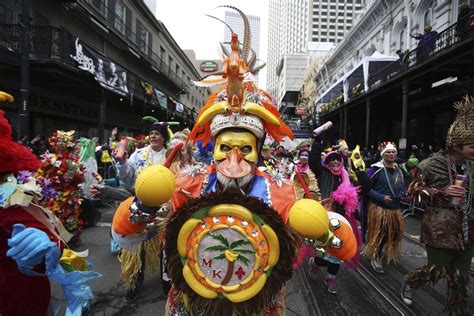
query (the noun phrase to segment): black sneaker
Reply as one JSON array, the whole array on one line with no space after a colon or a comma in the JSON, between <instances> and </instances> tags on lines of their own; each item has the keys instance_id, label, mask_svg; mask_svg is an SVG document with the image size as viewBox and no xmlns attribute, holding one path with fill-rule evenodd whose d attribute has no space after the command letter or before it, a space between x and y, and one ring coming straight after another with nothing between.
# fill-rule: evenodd
<instances>
[{"instance_id":1,"label":"black sneaker","mask_svg":"<svg viewBox=\"0 0 474 316\"><path fill-rule=\"evenodd\" d=\"M401 296L402 300L406 305L411 306L413 303L413 298L414 290L408 283L404 282L403 283L401 289Z\"/></svg>"},{"instance_id":2,"label":"black sneaker","mask_svg":"<svg viewBox=\"0 0 474 316\"><path fill-rule=\"evenodd\" d=\"M135 301L138 295L138 287L134 287L136 288L130 289L128 290L125 296L125 301L129 303Z\"/></svg>"}]
</instances>

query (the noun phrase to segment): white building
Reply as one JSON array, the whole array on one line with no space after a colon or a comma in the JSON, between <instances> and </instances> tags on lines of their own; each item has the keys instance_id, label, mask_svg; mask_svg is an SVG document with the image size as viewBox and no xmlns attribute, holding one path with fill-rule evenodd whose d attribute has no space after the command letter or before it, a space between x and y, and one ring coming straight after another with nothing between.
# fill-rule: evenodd
<instances>
[{"instance_id":1,"label":"white building","mask_svg":"<svg viewBox=\"0 0 474 316\"><path fill-rule=\"evenodd\" d=\"M310 23L309 27L311 31L309 35L314 42L329 42L336 43L342 40L345 35L352 27L354 23L354 19L361 14L365 5L366 0L313 0L312 7L309 18Z\"/></svg>"},{"instance_id":2,"label":"white building","mask_svg":"<svg viewBox=\"0 0 474 316\"><path fill-rule=\"evenodd\" d=\"M323 59L334 46L332 43L318 43L310 42L308 44L308 48L306 52L298 53L289 53L283 54L277 67L276 72L278 87L278 93L275 97L279 106L283 100L289 101L285 96L289 93L299 93L307 77L309 68L315 67L322 62Z\"/></svg>"},{"instance_id":3,"label":"white building","mask_svg":"<svg viewBox=\"0 0 474 316\"><path fill-rule=\"evenodd\" d=\"M269 0L269 16L268 39L267 76L267 89L271 95L278 95L278 82L277 67L281 62L283 54L288 53L301 53L306 52L308 39L308 4L310 0Z\"/></svg>"},{"instance_id":4,"label":"white building","mask_svg":"<svg viewBox=\"0 0 474 316\"><path fill-rule=\"evenodd\" d=\"M467 0L382 0L368 2L364 13L357 23L337 46L321 68L316 77L317 96L320 96L340 79L347 72L360 62L364 56L370 56L376 51L384 55L396 56L396 50L414 49L419 42L410 36L409 33L423 33L424 27L431 24L433 31L439 32L456 22L459 4Z\"/></svg>"},{"instance_id":5,"label":"white building","mask_svg":"<svg viewBox=\"0 0 474 316\"><path fill-rule=\"evenodd\" d=\"M258 58L260 58L260 17L251 15L246 15L249 22L250 29L251 35L251 41L250 46L255 52ZM238 12L232 11L225 11L225 21L239 37L239 41L243 41L244 35L244 24L242 18ZM229 42L231 38L231 33L229 29L224 25L224 42ZM255 80L258 87L258 75Z\"/></svg>"},{"instance_id":6,"label":"white building","mask_svg":"<svg viewBox=\"0 0 474 316\"><path fill-rule=\"evenodd\" d=\"M267 71L267 88L270 93L274 95L280 95L285 92L277 91L283 84L278 82L277 67L281 64L284 54L304 53L309 50L308 46L310 42L315 42L336 43L342 39L345 34L349 31L355 21L355 18L361 14L367 0L269 0L269 17Z\"/></svg>"}]
</instances>

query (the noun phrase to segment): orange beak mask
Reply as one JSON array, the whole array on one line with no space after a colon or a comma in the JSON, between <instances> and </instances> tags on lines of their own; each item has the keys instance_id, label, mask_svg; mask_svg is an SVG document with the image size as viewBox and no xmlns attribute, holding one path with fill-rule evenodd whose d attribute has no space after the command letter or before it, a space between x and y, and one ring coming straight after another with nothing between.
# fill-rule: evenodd
<instances>
[{"instance_id":1,"label":"orange beak mask","mask_svg":"<svg viewBox=\"0 0 474 316\"><path fill-rule=\"evenodd\" d=\"M233 179L241 178L249 174L253 170L252 166L257 160L258 156L255 136L249 132L224 131L218 135L215 146L213 156L217 164L217 171L227 177Z\"/></svg>"}]
</instances>

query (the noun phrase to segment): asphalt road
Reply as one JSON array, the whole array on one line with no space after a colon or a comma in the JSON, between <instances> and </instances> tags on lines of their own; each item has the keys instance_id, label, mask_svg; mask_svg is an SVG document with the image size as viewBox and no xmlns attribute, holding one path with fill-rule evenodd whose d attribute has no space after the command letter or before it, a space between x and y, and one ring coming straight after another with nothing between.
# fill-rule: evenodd
<instances>
[{"instance_id":1,"label":"asphalt road","mask_svg":"<svg viewBox=\"0 0 474 316\"><path fill-rule=\"evenodd\" d=\"M343 269L339 272L337 279L338 294L334 295L327 292L324 285L324 271L320 271L316 282L308 277L306 262L296 271L293 277L286 285L286 311L288 316L299 315L443 315L446 287L445 281L437 285L423 288L416 292L414 307L408 308L402 303L399 294L400 288L404 274L421 266L426 263L426 253L422 245L417 242L420 220L415 218L407 218L406 223L406 231L401 253L396 265L385 265L386 274L380 275L371 271L369 260L362 258L359 270ZM120 268L116 255L110 254L110 239L109 232L113 209L109 207L101 209L102 218L98 226L84 230L81 249L89 249L89 261L93 263L96 271L102 274L101 278L90 283L95 296L90 310L85 315L142 315L163 315L166 299L161 287L159 276L146 274L144 285L136 301L132 303L126 303L124 299L126 291L120 281ZM61 306L66 305L59 287L53 285L53 293L56 303ZM474 292L470 290L471 298L468 304L468 315L474 315Z\"/></svg>"}]
</instances>

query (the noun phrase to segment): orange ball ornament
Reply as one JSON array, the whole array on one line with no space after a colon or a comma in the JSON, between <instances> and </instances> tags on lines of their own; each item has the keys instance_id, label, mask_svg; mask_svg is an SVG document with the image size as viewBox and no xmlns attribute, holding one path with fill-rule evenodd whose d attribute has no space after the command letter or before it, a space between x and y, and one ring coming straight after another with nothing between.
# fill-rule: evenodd
<instances>
[{"instance_id":1,"label":"orange ball ornament","mask_svg":"<svg viewBox=\"0 0 474 316\"><path fill-rule=\"evenodd\" d=\"M120 235L123 237L130 235L135 235L143 231L146 226L142 223L134 223L130 222L130 211L129 209L134 200L134 197L130 197L124 201L120 204L115 212L112 223L112 228L115 233Z\"/></svg>"},{"instance_id":2,"label":"orange ball ornament","mask_svg":"<svg viewBox=\"0 0 474 316\"><path fill-rule=\"evenodd\" d=\"M330 255L335 257L341 260L346 261L352 259L356 255L357 251L357 244L355 236L350 225L349 225L344 221L339 221L339 227L334 229L333 230L334 235L339 238L342 242L341 248L336 248L332 246L327 246L326 250Z\"/></svg>"}]
</instances>

